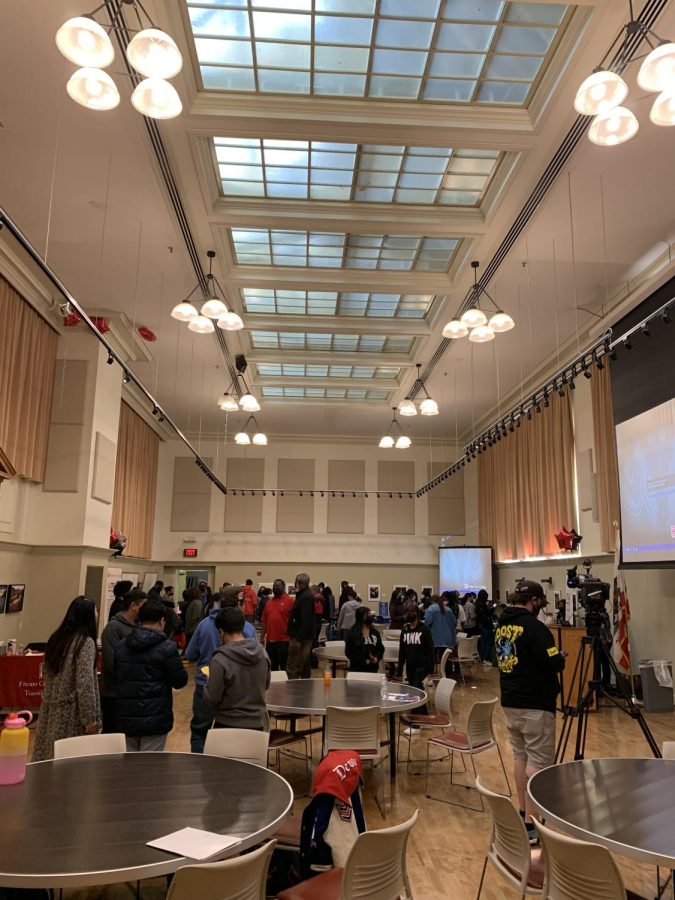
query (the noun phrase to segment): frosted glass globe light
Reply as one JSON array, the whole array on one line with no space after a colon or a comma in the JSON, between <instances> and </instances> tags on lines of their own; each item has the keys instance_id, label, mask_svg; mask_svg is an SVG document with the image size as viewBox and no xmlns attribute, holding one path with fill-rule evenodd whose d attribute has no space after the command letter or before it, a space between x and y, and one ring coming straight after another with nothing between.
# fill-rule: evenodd
<instances>
[{"instance_id":1,"label":"frosted glass globe light","mask_svg":"<svg viewBox=\"0 0 675 900\"><path fill-rule=\"evenodd\" d=\"M117 88L111 77L101 69L93 68L80 68L71 76L66 85L67 92L72 99L79 104L89 109L96 110L109 110L115 108L120 103L120 96Z\"/></svg>"},{"instance_id":2,"label":"frosted glass globe light","mask_svg":"<svg viewBox=\"0 0 675 900\"><path fill-rule=\"evenodd\" d=\"M206 301L202 306L201 315L213 319L219 319L227 314L228 312L226 305L220 300L216 298L213 298Z\"/></svg>"},{"instance_id":3,"label":"frosted glass globe light","mask_svg":"<svg viewBox=\"0 0 675 900\"><path fill-rule=\"evenodd\" d=\"M630 110L624 107L617 107L607 112L596 116L589 129L588 136L593 143L602 146L615 146L632 138L637 132L639 128L638 120Z\"/></svg>"},{"instance_id":4,"label":"frosted glass globe light","mask_svg":"<svg viewBox=\"0 0 675 900\"><path fill-rule=\"evenodd\" d=\"M68 20L58 29L55 38L58 49L67 59L81 67L104 68L114 60L114 48L108 34L102 26L93 19L81 15Z\"/></svg>"},{"instance_id":5,"label":"frosted glass globe light","mask_svg":"<svg viewBox=\"0 0 675 900\"><path fill-rule=\"evenodd\" d=\"M240 432L236 434L234 439L236 444L243 445L249 445L251 442L249 435L245 432Z\"/></svg>"},{"instance_id":6,"label":"frosted glass globe light","mask_svg":"<svg viewBox=\"0 0 675 900\"><path fill-rule=\"evenodd\" d=\"M252 443L259 446L266 446L268 443L268 439L266 435L262 432L258 432L253 435Z\"/></svg>"},{"instance_id":7,"label":"frosted glass globe light","mask_svg":"<svg viewBox=\"0 0 675 900\"><path fill-rule=\"evenodd\" d=\"M399 414L403 416L413 416L417 415L417 409L414 402L410 399L404 399L399 403L398 408Z\"/></svg>"},{"instance_id":8,"label":"frosted glass globe light","mask_svg":"<svg viewBox=\"0 0 675 900\"><path fill-rule=\"evenodd\" d=\"M406 435L402 435L396 440L395 447L398 449L407 449L411 446L412 442L410 438Z\"/></svg>"},{"instance_id":9,"label":"frosted glass globe light","mask_svg":"<svg viewBox=\"0 0 675 900\"><path fill-rule=\"evenodd\" d=\"M487 323L487 318L484 312L476 307L472 307L464 312L461 317L461 322L468 328L474 328L486 325Z\"/></svg>"},{"instance_id":10,"label":"frosted glass globe light","mask_svg":"<svg viewBox=\"0 0 675 900\"><path fill-rule=\"evenodd\" d=\"M238 411L239 407L236 399L226 392L218 401L218 405L221 410L231 412Z\"/></svg>"},{"instance_id":11,"label":"frosted glass globe light","mask_svg":"<svg viewBox=\"0 0 675 900\"><path fill-rule=\"evenodd\" d=\"M243 329L244 325L243 321L239 315L229 310L223 317L219 318L217 324L220 329L227 331L235 331Z\"/></svg>"},{"instance_id":12,"label":"frosted glass globe light","mask_svg":"<svg viewBox=\"0 0 675 900\"><path fill-rule=\"evenodd\" d=\"M204 334L213 333L215 330L212 320L204 316L200 315L188 322L188 329L199 334Z\"/></svg>"},{"instance_id":13,"label":"frosted glass globe light","mask_svg":"<svg viewBox=\"0 0 675 900\"><path fill-rule=\"evenodd\" d=\"M186 301L182 301L174 307L171 313L171 317L181 322L188 322L197 318L199 314L196 308L190 303Z\"/></svg>"},{"instance_id":14,"label":"frosted glass globe light","mask_svg":"<svg viewBox=\"0 0 675 900\"><path fill-rule=\"evenodd\" d=\"M488 325L496 333L502 333L507 332L515 327L515 323L511 316L499 309L490 319Z\"/></svg>"},{"instance_id":15,"label":"frosted glass globe light","mask_svg":"<svg viewBox=\"0 0 675 900\"><path fill-rule=\"evenodd\" d=\"M430 398L425 398L420 405L420 411L421 415L428 416L434 416L439 414L439 410L438 405L434 399Z\"/></svg>"},{"instance_id":16,"label":"frosted glass globe light","mask_svg":"<svg viewBox=\"0 0 675 900\"><path fill-rule=\"evenodd\" d=\"M135 109L142 114L155 119L169 119L177 117L182 111L182 104L179 96L174 87L167 81L155 78L147 78L139 83L132 93L131 102Z\"/></svg>"},{"instance_id":17,"label":"frosted glass globe light","mask_svg":"<svg viewBox=\"0 0 675 900\"><path fill-rule=\"evenodd\" d=\"M616 73L604 70L593 73L584 80L577 92L574 103L575 110L583 115L596 115L610 110L620 105L628 94L628 87L623 79Z\"/></svg>"},{"instance_id":18,"label":"frosted glass globe light","mask_svg":"<svg viewBox=\"0 0 675 900\"><path fill-rule=\"evenodd\" d=\"M393 437L390 435L386 435L381 438L378 446L381 448L389 449L394 447L395 442Z\"/></svg>"},{"instance_id":19,"label":"frosted glass globe light","mask_svg":"<svg viewBox=\"0 0 675 900\"><path fill-rule=\"evenodd\" d=\"M480 343L488 342L494 340L495 334L491 327L488 325L482 325L473 329L469 335L469 339L471 342Z\"/></svg>"},{"instance_id":20,"label":"frosted glass globe light","mask_svg":"<svg viewBox=\"0 0 675 900\"><path fill-rule=\"evenodd\" d=\"M129 43L126 50L127 59L134 69L147 78L156 79L170 79L180 72L183 63L181 54L174 40L167 33L155 28L148 28L137 33Z\"/></svg>"},{"instance_id":21,"label":"frosted glass globe light","mask_svg":"<svg viewBox=\"0 0 675 900\"><path fill-rule=\"evenodd\" d=\"M253 394L247 393L240 398L239 403L241 409L247 412L256 412L260 410L261 406Z\"/></svg>"},{"instance_id":22,"label":"frosted glass globe light","mask_svg":"<svg viewBox=\"0 0 675 900\"><path fill-rule=\"evenodd\" d=\"M669 42L661 45L652 50L642 63L637 77L638 85L645 90L659 92L675 90L675 43Z\"/></svg>"},{"instance_id":23,"label":"frosted glass globe light","mask_svg":"<svg viewBox=\"0 0 675 900\"><path fill-rule=\"evenodd\" d=\"M457 339L465 337L468 335L469 331L468 327L464 323L457 319L453 319L445 325L442 331L443 337L450 339Z\"/></svg>"},{"instance_id":24,"label":"frosted glass globe light","mask_svg":"<svg viewBox=\"0 0 675 900\"><path fill-rule=\"evenodd\" d=\"M655 100L650 113L650 120L655 124L661 126L670 126L675 125L675 78L672 87L668 90L662 92Z\"/></svg>"}]
</instances>

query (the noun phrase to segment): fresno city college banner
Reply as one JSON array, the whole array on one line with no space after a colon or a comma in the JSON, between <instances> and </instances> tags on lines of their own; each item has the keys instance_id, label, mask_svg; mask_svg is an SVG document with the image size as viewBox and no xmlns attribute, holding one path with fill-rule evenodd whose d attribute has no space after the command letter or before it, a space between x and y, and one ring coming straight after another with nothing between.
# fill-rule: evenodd
<instances>
[{"instance_id":1,"label":"fresno city college banner","mask_svg":"<svg viewBox=\"0 0 675 900\"><path fill-rule=\"evenodd\" d=\"M44 654L33 654L29 655L4 656L0 657L0 708L25 708L34 709L39 708L41 704L43 687L42 670L44 659Z\"/></svg>"}]
</instances>

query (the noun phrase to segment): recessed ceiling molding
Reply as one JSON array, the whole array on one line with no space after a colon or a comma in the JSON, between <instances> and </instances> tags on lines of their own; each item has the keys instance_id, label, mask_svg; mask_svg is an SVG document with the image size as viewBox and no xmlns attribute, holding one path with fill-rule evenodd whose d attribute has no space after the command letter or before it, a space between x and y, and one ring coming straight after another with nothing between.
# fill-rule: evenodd
<instances>
[{"instance_id":1,"label":"recessed ceiling molding","mask_svg":"<svg viewBox=\"0 0 675 900\"><path fill-rule=\"evenodd\" d=\"M274 314L269 316L252 314L244 314L243 319L247 330L275 331L280 329L287 332L325 331L329 328L331 333L339 333L352 334L356 328L360 334L373 334L389 336L404 335L424 337L429 336L433 331L426 319L413 319L377 318L342 316L302 316ZM388 356L382 362L383 366L388 364Z\"/></svg>"},{"instance_id":2,"label":"recessed ceiling molding","mask_svg":"<svg viewBox=\"0 0 675 900\"><path fill-rule=\"evenodd\" d=\"M360 352L356 353L342 352L338 353L296 350L292 354L291 358L293 362L313 364L318 361L351 365L383 365L383 354ZM275 349L258 349L251 347L249 343L246 350L246 357L249 362L258 363L269 363L288 362L290 351ZM414 367L414 341L410 354L396 354L392 353L386 355L386 364L399 367Z\"/></svg>"}]
</instances>

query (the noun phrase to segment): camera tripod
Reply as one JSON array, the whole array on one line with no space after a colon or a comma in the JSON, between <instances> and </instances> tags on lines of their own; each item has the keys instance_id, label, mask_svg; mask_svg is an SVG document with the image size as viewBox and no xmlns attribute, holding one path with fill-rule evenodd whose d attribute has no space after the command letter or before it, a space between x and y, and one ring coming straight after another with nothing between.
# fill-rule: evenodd
<instances>
[{"instance_id":1,"label":"camera tripod","mask_svg":"<svg viewBox=\"0 0 675 900\"><path fill-rule=\"evenodd\" d=\"M610 643L603 638L601 632L584 636L581 641L581 649L573 670L571 684L573 689L579 676L579 686L576 705L567 704L563 705L563 721L555 758L556 763L563 762L575 719L577 721L574 760L584 759L589 709L594 699L604 697L615 706L637 721L655 758L661 758L660 749L643 716L641 710L637 708L629 692L624 685L618 668L608 649ZM618 698L609 693L598 676L601 669L601 660L605 661L615 676Z\"/></svg>"}]
</instances>

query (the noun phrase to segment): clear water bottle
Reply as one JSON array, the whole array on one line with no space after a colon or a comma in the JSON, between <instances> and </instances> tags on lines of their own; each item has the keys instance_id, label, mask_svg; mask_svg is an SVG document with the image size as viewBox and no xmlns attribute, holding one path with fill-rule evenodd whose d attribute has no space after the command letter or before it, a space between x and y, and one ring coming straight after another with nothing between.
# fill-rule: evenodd
<instances>
[{"instance_id":1,"label":"clear water bottle","mask_svg":"<svg viewBox=\"0 0 675 900\"><path fill-rule=\"evenodd\" d=\"M383 673L381 681L381 700L388 700L388 690L389 692L387 675Z\"/></svg>"}]
</instances>

